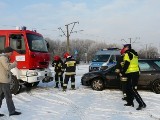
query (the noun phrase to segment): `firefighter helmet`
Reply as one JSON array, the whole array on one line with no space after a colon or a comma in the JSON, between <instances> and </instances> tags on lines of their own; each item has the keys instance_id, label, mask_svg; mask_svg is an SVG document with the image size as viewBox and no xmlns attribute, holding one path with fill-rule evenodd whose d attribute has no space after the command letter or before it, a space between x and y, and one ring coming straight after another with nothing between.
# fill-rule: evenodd
<instances>
[{"instance_id":1,"label":"firefighter helmet","mask_svg":"<svg viewBox=\"0 0 160 120\"><path fill-rule=\"evenodd\" d=\"M71 55L67 52L65 53L64 54L64 58L66 58Z\"/></svg>"},{"instance_id":2,"label":"firefighter helmet","mask_svg":"<svg viewBox=\"0 0 160 120\"><path fill-rule=\"evenodd\" d=\"M57 61L61 60L60 59L60 57L58 56L54 56L54 60Z\"/></svg>"}]
</instances>

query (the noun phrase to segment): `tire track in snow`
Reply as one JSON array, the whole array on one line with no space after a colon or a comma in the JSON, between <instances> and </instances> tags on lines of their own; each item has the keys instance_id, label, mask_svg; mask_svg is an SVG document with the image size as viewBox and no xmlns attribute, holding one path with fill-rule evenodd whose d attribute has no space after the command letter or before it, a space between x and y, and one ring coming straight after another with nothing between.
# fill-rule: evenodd
<instances>
[{"instance_id":1,"label":"tire track in snow","mask_svg":"<svg viewBox=\"0 0 160 120\"><path fill-rule=\"evenodd\" d=\"M46 102L48 102L54 104L56 103L61 104L66 106L70 106L72 109L66 112L65 115L66 115L65 118L70 115L67 114L75 113L73 114L77 115L80 120L87 120L86 116L83 111L84 108L81 107L76 104L72 101L67 98L57 94L49 94L49 96L52 96L58 98L58 100L54 100L50 98L45 97L46 95L44 97L44 93L40 93L38 93L34 94L35 91L32 92L31 90L30 93L27 93L33 97L35 97L39 99L44 100ZM51 90L53 91L53 87L52 90L51 88L49 89L49 87L46 91L46 89L41 90L41 92L43 91L44 92L48 92L46 93L50 92L47 90ZM64 93L63 91L62 93Z\"/></svg>"}]
</instances>

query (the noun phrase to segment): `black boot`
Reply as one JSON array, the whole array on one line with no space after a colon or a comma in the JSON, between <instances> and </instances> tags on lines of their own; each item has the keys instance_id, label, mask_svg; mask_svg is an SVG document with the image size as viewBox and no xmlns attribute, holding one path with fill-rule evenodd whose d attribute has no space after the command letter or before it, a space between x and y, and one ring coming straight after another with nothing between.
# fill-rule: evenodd
<instances>
[{"instance_id":1,"label":"black boot","mask_svg":"<svg viewBox=\"0 0 160 120\"><path fill-rule=\"evenodd\" d=\"M143 106L141 105L140 104L136 110L142 110Z\"/></svg>"},{"instance_id":2,"label":"black boot","mask_svg":"<svg viewBox=\"0 0 160 120\"><path fill-rule=\"evenodd\" d=\"M124 106L130 106L134 107L134 103L126 103L128 104L124 104Z\"/></svg>"},{"instance_id":3,"label":"black boot","mask_svg":"<svg viewBox=\"0 0 160 120\"><path fill-rule=\"evenodd\" d=\"M63 83L61 83L61 88L63 88Z\"/></svg>"},{"instance_id":4,"label":"black boot","mask_svg":"<svg viewBox=\"0 0 160 120\"><path fill-rule=\"evenodd\" d=\"M143 110L141 109L146 108L146 104L144 102L143 105L139 105L137 109L135 110Z\"/></svg>"},{"instance_id":5,"label":"black boot","mask_svg":"<svg viewBox=\"0 0 160 120\"><path fill-rule=\"evenodd\" d=\"M143 108L146 108L146 104L144 102L143 104Z\"/></svg>"},{"instance_id":6,"label":"black boot","mask_svg":"<svg viewBox=\"0 0 160 120\"><path fill-rule=\"evenodd\" d=\"M0 117L3 117L4 115L5 114L1 114L0 112Z\"/></svg>"},{"instance_id":7,"label":"black boot","mask_svg":"<svg viewBox=\"0 0 160 120\"><path fill-rule=\"evenodd\" d=\"M14 113L9 114L9 116L16 115L20 115L22 113L20 112L15 111Z\"/></svg>"},{"instance_id":8,"label":"black boot","mask_svg":"<svg viewBox=\"0 0 160 120\"><path fill-rule=\"evenodd\" d=\"M75 88L71 88L71 90L77 90Z\"/></svg>"},{"instance_id":9,"label":"black boot","mask_svg":"<svg viewBox=\"0 0 160 120\"><path fill-rule=\"evenodd\" d=\"M53 88L59 88L58 83L55 84L57 85Z\"/></svg>"}]
</instances>

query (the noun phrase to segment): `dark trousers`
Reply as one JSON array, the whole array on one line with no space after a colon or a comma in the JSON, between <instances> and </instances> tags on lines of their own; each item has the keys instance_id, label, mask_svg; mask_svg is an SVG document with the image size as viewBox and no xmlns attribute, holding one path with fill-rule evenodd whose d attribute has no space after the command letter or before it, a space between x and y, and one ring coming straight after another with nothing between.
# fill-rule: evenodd
<instances>
[{"instance_id":1,"label":"dark trousers","mask_svg":"<svg viewBox=\"0 0 160 120\"><path fill-rule=\"evenodd\" d=\"M126 91L127 85L127 81L121 81L121 89L123 93L123 98L126 98Z\"/></svg>"},{"instance_id":2,"label":"dark trousers","mask_svg":"<svg viewBox=\"0 0 160 120\"><path fill-rule=\"evenodd\" d=\"M56 87L58 87L59 81L59 77L60 79L61 87L63 87L63 74L58 75L60 74L58 73L56 73L55 76Z\"/></svg>"},{"instance_id":3,"label":"dark trousers","mask_svg":"<svg viewBox=\"0 0 160 120\"><path fill-rule=\"evenodd\" d=\"M75 75L65 75L64 84L63 85L63 89L67 89L68 82L71 77L71 88L74 89L75 87Z\"/></svg>"},{"instance_id":4,"label":"dark trousers","mask_svg":"<svg viewBox=\"0 0 160 120\"><path fill-rule=\"evenodd\" d=\"M139 72L132 72L134 73L130 73L126 74L127 80L126 95L127 93L127 103L129 104L133 104L133 102L134 98L135 98L137 102L138 102L141 107L142 105L143 107L144 103L141 97L137 91L137 87L139 76Z\"/></svg>"},{"instance_id":5,"label":"dark trousers","mask_svg":"<svg viewBox=\"0 0 160 120\"><path fill-rule=\"evenodd\" d=\"M12 99L12 95L10 89L10 85L7 83L0 83L0 108L2 104L2 101L4 98L5 97L8 109L10 115L11 114L15 112L15 107Z\"/></svg>"}]
</instances>

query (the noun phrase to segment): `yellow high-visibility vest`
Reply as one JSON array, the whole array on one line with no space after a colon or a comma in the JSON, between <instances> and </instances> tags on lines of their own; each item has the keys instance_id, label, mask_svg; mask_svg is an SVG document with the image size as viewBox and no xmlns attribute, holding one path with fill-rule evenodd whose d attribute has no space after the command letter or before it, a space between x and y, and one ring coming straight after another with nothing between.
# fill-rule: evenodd
<instances>
[{"instance_id":1,"label":"yellow high-visibility vest","mask_svg":"<svg viewBox=\"0 0 160 120\"><path fill-rule=\"evenodd\" d=\"M130 62L130 64L126 72L124 73L128 73L137 72L139 71L138 58L138 56L137 56L130 52L133 56L132 60L131 61L129 57L127 52L124 56L124 60L123 58L124 62L126 61Z\"/></svg>"}]
</instances>

